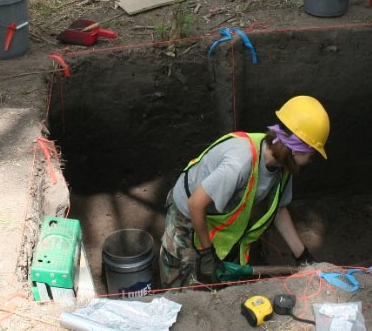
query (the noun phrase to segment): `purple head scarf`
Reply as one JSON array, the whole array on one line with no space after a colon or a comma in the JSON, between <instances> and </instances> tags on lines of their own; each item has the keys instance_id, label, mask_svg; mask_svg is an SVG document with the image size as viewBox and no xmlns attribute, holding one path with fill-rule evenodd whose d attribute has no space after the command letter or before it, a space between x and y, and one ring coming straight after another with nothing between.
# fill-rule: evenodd
<instances>
[{"instance_id":1,"label":"purple head scarf","mask_svg":"<svg viewBox=\"0 0 372 331\"><path fill-rule=\"evenodd\" d=\"M273 141L273 145L274 144L278 141L282 142L283 144L289 148L294 151L308 153L315 153L315 149L314 149L304 142L294 134L289 135L283 130L282 130L278 124L275 125L266 127L270 130L276 133L276 137Z\"/></svg>"}]
</instances>

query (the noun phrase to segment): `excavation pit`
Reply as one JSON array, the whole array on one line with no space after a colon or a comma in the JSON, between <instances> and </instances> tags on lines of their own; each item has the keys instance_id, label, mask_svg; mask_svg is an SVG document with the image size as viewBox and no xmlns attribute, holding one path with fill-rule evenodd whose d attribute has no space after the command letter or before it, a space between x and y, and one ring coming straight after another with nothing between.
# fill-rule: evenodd
<instances>
[{"instance_id":1,"label":"excavation pit","mask_svg":"<svg viewBox=\"0 0 372 331\"><path fill-rule=\"evenodd\" d=\"M251 55L240 39L235 38L233 52L230 43L221 43L207 59L206 54L213 41L200 42L188 52L183 52L191 45L181 42L177 44L176 58L165 56L166 46L145 46L134 49L91 53L66 57L72 74L69 78L62 77L54 80L49 118L50 137L61 147L64 164L64 173L71 190L71 217L80 219L83 227L83 238L92 272L99 293L106 293L100 280L102 243L108 235L117 230L132 227L145 230L153 235L155 250L159 251L160 238L164 229L165 199L177 176L190 159L198 155L210 143L225 133L235 130L260 133L269 125L277 123L274 113L286 100L295 95L311 95L321 100L330 115L331 132L327 147L328 161L318 159L294 180L294 198L290 208L302 238L318 260L338 265L371 265L369 237L372 233L370 188L366 181L366 175L371 167L370 153L372 145L369 135L372 113L370 56L372 52L369 29L327 29L321 30L294 30L281 32L253 33L250 37L257 53L258 65L253 64ZM275 264L294 264L291 254L274 230L270 230L261 246L266 252L267 263ZM278 254L272 245L283 253Z\"/></svg>"}]
</instances>

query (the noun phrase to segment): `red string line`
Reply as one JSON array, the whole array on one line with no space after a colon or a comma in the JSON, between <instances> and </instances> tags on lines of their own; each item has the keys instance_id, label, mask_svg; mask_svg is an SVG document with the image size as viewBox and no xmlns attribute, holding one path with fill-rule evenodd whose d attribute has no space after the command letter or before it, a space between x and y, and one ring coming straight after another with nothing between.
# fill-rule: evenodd
<instances>
[{"instance_id":1,"label":"red string line","mask_svg":"<svg viewBox=\"0 0 372 331\"><path fill-rule=\"evenodd\" d=\"M62 124L62 132L65 133L66 133L66 125L65 116L64 99L64 94L63 85L64 79L62 76L60 79L60 112Z\"/></svg>"},{"instance_id":2,"label":"red string line","mask_svg":"<svg viewBox=\"0 0 372 331\"><path fill-rule=\"evenodd\" d=\"M77 56L86 54L119 50L138 48L152 46L168 45L168 44L209 39L216 38L220 36L216 32L215 34L198 36L162 41L152 42L148 42L136 44L120 45L111 47L103 48L91 49L76 51L72 51L64 49L60 49L60 52L63 52L65 57L73 56ZM367 23L356 23L333 25L316 26L302 27L280 28L273 28L271 29L267 28L267 24L259 23L254 24L246 29L241 30L246 33L250 33L251 35L268 34L283 32L295 32L304 31L325 30L332 29L353 28L372 27L372 22Z\"/></svg>"},{"instance_id":3,"label":"red string line","mask_svg":"<svg viewBox=\"0 0 372 331\"><path fill-rule=\"evenodd\" d=\"M49 115L51 102L53 87L54 81L54 77L55 71L54 71L51 76L51 78L49 82L49 89L47 102L46 113L46 118L47 120Z\"/></svg>"}]
</instances>

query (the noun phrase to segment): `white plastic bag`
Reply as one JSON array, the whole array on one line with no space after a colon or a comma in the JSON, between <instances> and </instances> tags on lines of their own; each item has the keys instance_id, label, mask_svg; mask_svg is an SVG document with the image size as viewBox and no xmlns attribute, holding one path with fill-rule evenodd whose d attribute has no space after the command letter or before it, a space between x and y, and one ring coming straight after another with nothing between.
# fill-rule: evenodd
<instances>
[{"instance_id":1,"label":"white plastic bag","mask_svg":"<svg viewBox=\"0 0 372 331\"><path fill-rule=\"evenodd\" d=\"M177 315L182 305L162 297L156 298L149 302L102 299L94 299L89 303L87 307L79 309L72 313L65 312L61 314L60 319L61 326L70 329L78 331L168 331L171 325L176 321Z\"/></svg>"},{"instance_id":2,"label":"white plastic bag","mask_svg":"<svg viewBox=\"0 0 372 331\"><path fill-rule=\"evenodd\" d=\"M348 303L333 303L313 304L314 311L316 320L316 331L366 331L363 315L361 310L362 306L361 302L350 302Z\"/></svg>"}]
</instances>

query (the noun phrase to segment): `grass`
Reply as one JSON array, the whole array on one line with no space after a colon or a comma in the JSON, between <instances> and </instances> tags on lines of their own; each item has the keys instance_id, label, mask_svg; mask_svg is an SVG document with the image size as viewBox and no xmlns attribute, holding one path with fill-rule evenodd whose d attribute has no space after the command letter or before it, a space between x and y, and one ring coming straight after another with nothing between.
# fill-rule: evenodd
<instances>
[{"instance_id":1,"label":"grass","mask_svg":"<svg viewBox=\"0 0 372 331\"><path fill-rule=\"evenodd\" d=\"M167 15L164 15L163 19L159 22L155 22L151 17L149 19L155 27L155 33L156 39L161 40L166 40L183 38L188 37L194 32L194 28L196 21L196 16L192 13L190 9L185 7L181 2L177 2L173 6L172 11L171 18L167 20Z\"/></svg>"},{"instance_id":2,"label":"grass","mask_svg":"<svg viewBox=\"0 0 372 331\"><path fill-rule=\"evenodd\" d=\"M14 223L13 221L5 220L0 220L0 226L3 225L8 225Z\"/></svg>"},{"instance_id":3,"label":"grass","mask_svg":"<svg viewBox=\"0 0 372 331\"><path fill-rule=\"evenodd\" d=\"M26 87L21 87L20 91L21 95L27 95L28 94L32 92Z\"/></svg>"},{"instance_id":4,"label":"grass","mask_svg":"<svg viewBox=\"0 0 372 331\"><path fill-rule=\"evenodd\" d=\"M190 13L191 12L186 12L184 15L184 21L182 33L181 37L187 37L191 35L193 33L194 27L196 20L195 16Z\"/></svg>"},{"instance_id":5,"label":"grass","mask_svg":"<svg viewBox=\"0 0 372 331\"><path fill-rule=\"evenodd\" d=\"M32 9L42 17L46 17L52 15L55 11L55 9L54 9L47 4L42 2L37 2L29 6Z\"/></svg>"},{"instance_id":6,"label":"grass","mask_svg":"<svg viewBox=\"0 0 372 331\"><path fill-rule=\"evenodd\" d=\"M296 9L300 8L303 4L303 0L275 0L271 1L267 0L252 0L242 5L241 10L241 11L246 13L261 9L276 8L278 9L283 8L289 8Z\"/></svg>"},{"instance_id":7,"label":"grass","mask_svg":"<svg viewBox=\"0 0 372 331\"><path fill-rule=\"evenodd\" d=\"M156 24L155 27L156 39L163 40L168 40L171 27L169 23L161 22L160 24Z\"/></svg>"}]
</instances>

